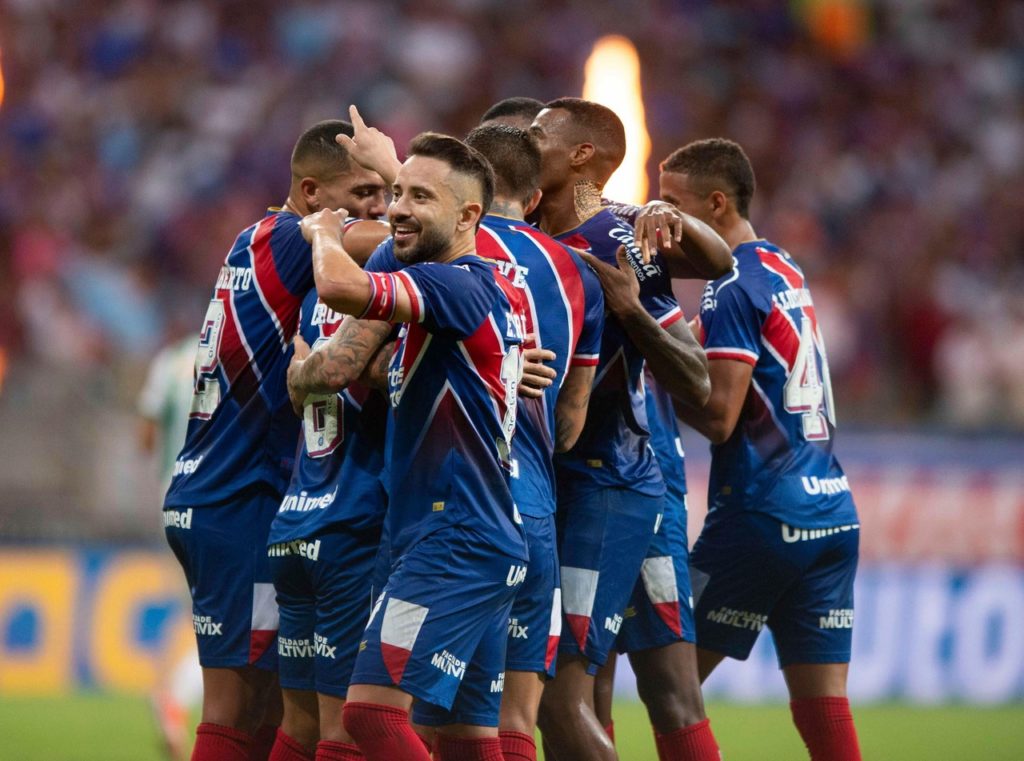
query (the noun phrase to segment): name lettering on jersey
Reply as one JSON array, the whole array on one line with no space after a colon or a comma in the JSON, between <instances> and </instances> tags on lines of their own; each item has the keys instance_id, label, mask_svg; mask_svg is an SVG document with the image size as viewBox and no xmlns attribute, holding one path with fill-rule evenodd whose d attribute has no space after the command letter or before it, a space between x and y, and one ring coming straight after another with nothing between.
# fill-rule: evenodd
<instances>
[{"instance_id":1,"label":"name lettering on jersey","mask_svg":"<svg viewBox=\"0 0 1024 761\"><path fill-rule=\"evenodd\" d=\"M761 614L737 610L723 606L717 610L708 613L707 619L716 623L741 629L747 629L758 632L762 631L767 621L767 614Z\"/></svg>"},{"instance_id":2,"label":"name lettering on jersey","mask_svg":"<svg viewBox=\"0 0 1024 761\"><path fill-rule=\"evenodd\" d=\"M252 283L253 275L252 268L246 267L238 267L226 265L221 268L216 285L216 290L248 291Z\"/></svg>"},{"instance_id":3,"label":"name lettering on jersey","mask_svg":"<svg viewBox=\"0 0 1024 761\"><path fill-rule=\"evenodd\" d=\"M339 322L343 319L344 315L333 310L321 302L317 302L314 308L311 323L312 326L318 326L328 324L334 324Z\"/></svg>"},{"instance_id":4,"label":"name lettering on jersey","mask_svg":"<svg viewBox=\"0 0 1024 761\"><path fill-rule=\"evenodd\" d=\"M284 657L309 658L313 657L314 653L314 648L309 639L296 639L279 636L278 637L278 655Z\"/></svg>"},{"instance_id":5,"label":"name lettering on jersey","mask_svg":"<svg viewBox=\"0 0 1024 761\"><path fill-rule=\"evenodd\" d=\"M505 674L504 672L500 672L497 679L491 681L490 686L490 693L502 693L504 688Z\"/></svg>"},{"instance_id":6,"label":"name lettering on jersey","mask_svg":"<svg viewBox=\"0 0 1024 761\"><path fill-rule=\"evenodd\" d=\"M183 475L187 475L195 473L204 457L204 454L195 458L186 460L180 459L176 460L174 465L172 477Z\"/></svg>"},{"instance_id":7,"label":"name lettering on jersey","mask_svg":"<svg viewBox=\"0 0 1024 761\"><path fill-rule=\"evenodd\" d=\"M773 302L780 308L784 310L813 306L813 304L809 290L806 288L797 288L774 293L772 295Z\"/></svg>"},{"instance_id":8,"label":"name lettering on jersey","mask_svg":"<svg viewBox=\"0 0 1024 761\"><path fill-rule=\"evenodd\" d=\"M336 652L337 646L333 646L329 645L327 638L314 632L314 648L316 656L333 659L336 659Z\"/></svg>"},{"instance_id":9,"label":"name lettering on jersey","mask_svg":"<svg viewBox=\"0 0 1024 761\"><path fill-rule=\"evenodd\" d=\"M840 533L860 529L859 523L832 527L816 529L801 529L782 524L781 528L783 541L787 543L794 543L800 541L816 540Z\"/></svg>"},{"instance_id":10,"label":"name lettering on jersey","mask_svg":"<svg viewBox=\"0 0 1024 761\"><path fill-rule=\"evenodd\" d=\"M431 658L431 664L446 674L460 680L464 677L466 668L466 662L455 657L446 650L444 650L440 653L434 653Z\"/></svg>"},{"instance_id":11,"label":"name lettering on jersey","mask_svg":"<svg viewBox=\"0 0 1024 761\"><path fill-rule=\"evenodd\" d=\"M512 587L522 583L526 579L527 568L526 566L514 564L510 566L506 581L507 586Z\"/></svg>"},{"instance_id":12,"label":"name lettering on jersey","mask_svg":"<svg viewBox=\"0 0 1024 761\"><path fill-rule=\"evenodd\" d=\"M314 510L322 510L332 505L336 498L338 489L336 486L333 491L319 496L309 497L306 491L302 491L297 495L286 496L282 501L279 512L306 512Z\"/></svg>"},{"instance_id":13,"label":"name lettering on jersey","mask_svg":"<svg viewBox=\"0 0 1024 761\"><path fill-rule=\"evenodd\" d=\"M614 616L605 618L604 624L604 628L612 632L617 635L619 632L623 619L622 615L616 614Z\"/></svg>"},{"instance_id":14,"label":"name lettering on jersey","mask_svg":"<svg viewBox=\"0 0 1024 761\"><path fill-rule=\"evenodd\" d=\"M527 284L526 279L528 275L529 269L521 265L514 264L510 261L504 260L493 260L487 259L492 262L498 270L506 279L510 280L515 287L522 290L525 289Z\"/></svg>"},{"instance_id":15,"label":"name lettering on jersey","mask_svg":"<svg viewBox=\"0 0 1024 761\"><path fill-rule=\"evenodd\" d=\"M506 311L507 330L506 333L507 337L516 339L523 340L526 334L525 321L525 315L516 313L511 311Z\"/></svg>"},{"instance_id":16,"label":"name lettering on jersey","mask_svg":"<svg viewBox=\"0 0 1024 761\"><path fill-rule=\"evenodd\" d=\"M508 636L513 639L528 639L528 625L520 625L518 618L510 618L508 626Z\"/></svg>"},{"instance_id":17,"label":"name lettering on jersey","mask_svg":"<svg viewBox=\"0 0 1024 761\"><path fill-rule=\"evenodd\" d=\"M191 527L193 512L193 508L189 508L183 511L171 510L165 510L163 514L164 527L172 527L183 529L190 529Z\"/></svg>"},{"instance_id":18,"label":"name lettering on jersey","mask_svg":"<svg viewBox=\"0 0 1024 761\"><path fill-rule=\"evenodd\" d=\"M854 620L854 609L830 609L828 615L819 617L819 629L852 629Z\"/></svg>"},{"instance_id":19,"label":"name lettering on jersey","mask_svg":"<svg viewBox=\"0 0 1024 761\"><path fill-rule=\"evenodd\" d=\"M275 544L268 548L268 557L274 557L297 556L305 558L315 562L318 560L321 544L321 540L318 539L313 541L297 540Z\"/></svg>"},{"instance_id":20,"label":"name lettering on jersey","mask_svg":"<svg viewBox=\"0 0 1024 761\"><path fill-rule=\"evenodd\" d=\"M824 494L831 495L850 491L850 487L846 475L836 478L824 478L820 479L816 476L802 477L803 488L807 494L812 495Z\"/></svg>"},{"instance_id":21,"label":"name lettering on jersey","mask_svg":"<svg viewBox=\"0 0 1024 761\"><path fill-rule=\"evenodd\" d=\"M223 622L214 622L210 616L206 616L193 614L193 627L194 631L197 635L210 636L218 636L222 635Z\"/></svg>"}]
</instances>

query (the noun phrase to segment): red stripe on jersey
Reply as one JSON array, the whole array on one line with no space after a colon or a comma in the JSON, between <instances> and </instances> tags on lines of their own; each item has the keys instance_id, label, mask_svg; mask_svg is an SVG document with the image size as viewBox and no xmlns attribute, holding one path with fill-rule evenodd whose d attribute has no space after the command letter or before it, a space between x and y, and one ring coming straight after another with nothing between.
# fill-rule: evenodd
<instances>
[{"instance_id":1,"label":"red stripe on jersey","mask_svg":"<svg viewBox=\"0 0 1024 761\"><path fill-rule=\"evenodd\" d=\"M763 265L783 278L789 288L796 289L804 287L804 279L800 271L790 263L784 255L758 246L756 250Z\"/></svg>"},{"instance_id":2,"label":"red stripe on jersey","mask_svg":"<svg viewBox=\"0 0 1024 761\"><path fill-rule=\"evenodd\" d=\"M498 420L502 420L506 412L505 385L501 378L501 373L504 356L504 344L491 315L474 333L460 342L463 346L469 360L478 376L481 378L498 408ZM501 275L495 279L502 280Z\"/></svg>"},{"instance_id":3,"label":"red stripe on jersey","mask_svg":"<svg viewBox=\"0 0 1024 761\"><path fill-rule=\"evenodd\" d=\"M756 367L757 361L752 355L724 350L707 349L706 352L707 359L724 359L740 361Z\"/></svg>"},{"instance_id":4,"label":"red stripe on jersey","mask_svg":"<svg viewBox=\"0 0 1024 761\"><path fill-rule=\"evenodd\" d=\"M659 325L663 328L667 328L685 317L685 315L680 307L676 307L672 309L658 320Z\"/></svg>"},{"instance_id":5,"label":"red stripe on jersey","mask_svg":"<svg viewBox=\"0 0 1024 761\"><path fill-rule=\"evenodd\" d=\"M277 270L271 247L271 239L274 228L280 217L275 215L264 218L258 223L250 247L253 253L254 275L258 286L282 331L284 341L291 341L297 329L299 309L301 305L301 298L288 291Z\"/></svg>"},{"instance_id":6,"label":"red stripe on jersey","mask_svg":"<svg viewBox=\"0 0 1024 761\"><path fill-rule=\"evenodd\" d=\"M481 225L476 235L476 244L477 254L483 258L512 265L512 269L503 275L511 282L516 281L516 273L514 267L518 264L503 243L499 235L493 230L485 225ZM536 332L537 321L533 306L532 300L528 300L529 309L526 310L526 333L531 334Z\"/></svg>"},{"instance_id":7,"label":"red stripe on jersey","mask_svg":"<svg viewBox=\"0 0 1024 761\"><path fill-rule=\"evenodd\" d=\"M574 355L571 359L570 366L577 366L588 367L592 366L596 367L599 363L599 355Z\"/></svg>"},{"instance_id":8,"label":"red stripe on jersey","mask_svg":"<svg viewBox=\"0 0 1024 761\"><path fill-rule=\"evenodd\" d=\"M408 296L410 301L411 313L411 322L416 323L422 322L424 318L422 297L418 288L414 280L405 273L401 272L396 272L395 276L405 287Z\"/></svg>"},{"instance_id":9,"label":"red stripe on jersey","mask_svg":"<svg viewBox=\"0 0 1024 761\"><path fill-rule=\"evenodd\" d=\"M561 244L548 236L531 229L520 228L522 232L530 237L542 247L555 269L556 275L564 292L570 312L572 330L570 352L574 352L581 335L586 308L585 293L583 283L573 255Z\"/></svg>"},{"instance_id":10,"label":"red stripe on jersey","mask_svg":"<svg viewBox=\"0 0 1024 761\"><path fill-rule=\"evenodd\" d=\"M799 351L800 338L788 316L777 305L773 305L772 310L762 326L762 338L774 352L785 363L787 376L793 366Z\"/></svg>"},{"instance_id":11,"label":"red stripe on jersey","mask_svg":"<svg viewBox=\"0 0 1024 761\"><path fill-rule=\"evenodd\" d=\"M259 379L252 364L255 360L250 355L238 330L237 316L234 311L231 289L220 289L217 293L217 297L223 304L225 315L218 356L219 363L227 376L229 390L238 400L240 405L243 405L257 394L259 389Z\"/></svg>"}]
</instances>

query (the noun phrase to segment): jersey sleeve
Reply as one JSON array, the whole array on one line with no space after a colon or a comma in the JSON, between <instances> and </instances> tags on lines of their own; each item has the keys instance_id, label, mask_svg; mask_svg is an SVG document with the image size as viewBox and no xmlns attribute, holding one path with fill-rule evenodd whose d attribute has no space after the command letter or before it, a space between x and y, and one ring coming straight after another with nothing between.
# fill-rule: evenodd
<instances>
[{"instance_id":1,"label":"jersey sleeve","mask_svg":"<svg viewBox=\"0 0 1024 761\"><path fill-rule=\"evenodd\" d=\"M394 253L393 238L389 237L380 243L368 260L364 266L364 270L368 272L382 272L387 273L396 272L402 269L404 265L398 260Z\"/></svg>"},{"instance_id":2,"label":"jersey sleeve","mask_svg":"<svg viewBox=\"0 0 1024 761\"><path fill-rule=\"evenodd\" d=\"M314 285L311 245L303 238L298 217L291 214L279 214L274 221L272 230L265 242L254 239L252 247L258 276L263 269L260 263L264 256L269 253L277 277L282 285L292 294L304 296ZM263 245L267 246L270 251L263 251Z\"/></svg>"},{"instance_id":3,"label":"jersey sleeve","mask_svg":"<svg viewBox=\"0 0 1024 761\"><path fill-rule=\"evenodd\" d=\"M589 268L580 263L579 267L584 293L584 314L580 334L570 362L571 366L598 366L604 322L604 295L598 278Z\"/></svg>"},{"instance_id":4,"label":"jersey sleeve","mask_svg":"<svg viewBox=\"0 0 1024 761\"><path fill-rule=\"evenodd\" d=\"M493 306L497 293L490 267L473 268L468 265L423 263L410 266L394 273L370 273L373 292L367 308L360 318L393 321L395 297L398 282L403 285L411 300L412 322L422 323L430 333L450 332L460 337L469 336L480 326Z\"/></svg>"},{"instance_id":5,"label":"jersey sleeve","mask_svg":"<svg viewBox=\"0 0 1024 761\"><path fill-rule=\"evenodd\" d=\"M756 365L761 349L762 315L750 293L739 283L734 281L720 286L715 291L713 283L709 285L702 300L700 316L701 331L705 352L708 359L732 359Z\"/></svg>"}]
</instances>

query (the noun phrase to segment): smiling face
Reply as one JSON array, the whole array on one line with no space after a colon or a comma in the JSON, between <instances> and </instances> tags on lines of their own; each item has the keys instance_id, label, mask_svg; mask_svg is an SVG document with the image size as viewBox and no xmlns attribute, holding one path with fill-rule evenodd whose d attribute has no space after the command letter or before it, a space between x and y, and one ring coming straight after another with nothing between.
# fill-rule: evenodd
<instances>
[{"instance_id":1,"label":"smiling face","mask_svg":"<svg viewBox=\"0 0 1024 761\"><path fill-rule=\"evenodd\" d=\"M401 261L409 264L438 259L451 245L459 224L462 203L457 194L457 182L453 182L451 167L437 159L414 155L403 164L393 186L393 200L387 211L394 241L395 256Z\"/></svg>"}]
</instances>

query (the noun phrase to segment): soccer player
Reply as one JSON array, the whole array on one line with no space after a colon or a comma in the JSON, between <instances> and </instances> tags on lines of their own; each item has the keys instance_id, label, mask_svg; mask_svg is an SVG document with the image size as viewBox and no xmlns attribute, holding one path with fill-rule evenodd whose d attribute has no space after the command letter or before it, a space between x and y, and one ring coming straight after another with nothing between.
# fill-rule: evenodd
<instances>
[{"instance_id":1,"label":"soccer player","mask_svg":"<svg viewBox=\"0 0 1024 761\"><path fill-rule=\"evenodd\" d=\"M691 555L701 680L705 679L725 656L745 660L762 628L770 628L789 692L794 722L814 761L854 761L861 757L846 690L853 621L853 585L858 556L859 522L847 480L832 451L836 425L827 358L813 302L801 269L788 253L756 235L748 216L755 187L754 171L740 145L724 139L696 141L674 152L661 164L661 198L712 226L734 248L735 273L709 284L703 295L698 328L710 364L711 397L703 408L675 405L680 417L712 441L708 518Z\"/></svg>"},{"instance_id":2,"label":"soccer player","mask_svg":"<svg viewBox=\"0 0 1024 761\"><path fill-rule=\"evenodd\" d=\"M386 523L394 566L362 640L344 710L344 724L369 761L404 759L427 761L430 757L408 720L413 698L433 704L462 720L438 727L436 749L441 758L483 759L501 757L497 728L509 613L515 593L526 576L528 555L523 530L508 486L525 320L524 296L475 252L476 229L493 196L494 178L488 163L478 153L454 138L425 132L414 140L393 185L394 199L388 211L394 256L404 267L396 272L376 272L383 253L373 255L365 272L343 251L338 213L322 212L303 222L304 233L313 242L317 289L325 303L340 312L402 324L388 376L392 414L388 431L386 469L389 499Z\"/></svg>"},{"instance_id":3,"label":"soccer player","mask_svg":"<svg viewBox=\"0 0 1024 761\"><path fill-rule=\"evenodd\" d=\"M489 108L481 118L480 125L501 124L525 130L529 129L538 113L544 108L544 103L534 98L524 97L511 97L498 102Z\"/></svg>"},{"instance_id":4,"label":"soccer player","mask_svg":"<svg viewBox=\"0 0 1024 761\"><path fill-rule=\"evenodd\" d=\"M615 750L593 710L594 671L604 664L621 627L623 616L664 510L665 484L651 447L641 378L645 359L634 344L633 333L657 342L661 351L650 360L654 375L672 385L673 392L699 406L707 396L707 370L703 353L685 327L681 311L671 291L669 274L658 257L644 265L633 239L633 230L601 206L600 190L625 155L625 133L619 117L605 107L581 99L565 98L547 104L530 128L542 155L540 226L563 243L589 251L599 260L612 263L617 257L640 270L642 308L635 313L623 313L606 321L587 423L575 449L557 459L559 540L564 620L556 678L545 688L539 720L546 741L559 758L614 759ZM700 703L667 711L672 721L656 728L665 741L683 749L680 758L717 758L717 747ZM696 225L684 242L687 254L713 260L722 241ZM662 651L650 661L660 681L681 678ZM691 695L697 686L695 677L690 685L673 685L666 698Z\"/></svg>"},{"instance_id":5,"label":"soccer player","mask_svg":"<svg viewBox=\"0 0 1024 761\"><path fill-rule=\"evenodd\" d=\"M523 221L539 202L540 153L525 130L493 123L473 129L465 141L490 161L496 176L496 196L476 238L479 255L498 261L517 286L525 287L528 298L527 333L536 337L537 346L552 353L555 376L540 398L520 399L513 449L512 495L523 518L530 554L526 578L514 601L508 628L508 647L500 723L501 748L507 761L536 761L534 738L538 708L546 679L554 674L556 647L561 628L561 603L555 535L555 476L551 457L572 447L583 427L597 363L604 320L603 295L597 278L574 252Z\"/></svg>"},{"instance_id":6,"label":"soccer player","mask_svg":"<svg viewBox=\"0 0 1024 761\"><path fill-rule=\"evenodd\" d=\"M264 720L275 683L277 611L266 554L267 534L292 470L298 431L285 388L285 376L302 300L313 285L311 250L297 225L305 214L344 206L367 217L383 209L383 184L379 177L352 163L333 137L351 126L333 120L312 126L297 141L291 159L292 180L284 207L272 210L238 236L221 269L199 338L195 362L195 383L185 444L176 462L163 510L168 542L182 566L193 597L193 615L204 685L202 717L193 751L195 761L266 758L276 729Z\"/></svg>"}]
</instances>

